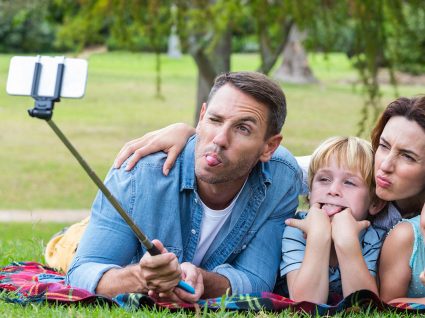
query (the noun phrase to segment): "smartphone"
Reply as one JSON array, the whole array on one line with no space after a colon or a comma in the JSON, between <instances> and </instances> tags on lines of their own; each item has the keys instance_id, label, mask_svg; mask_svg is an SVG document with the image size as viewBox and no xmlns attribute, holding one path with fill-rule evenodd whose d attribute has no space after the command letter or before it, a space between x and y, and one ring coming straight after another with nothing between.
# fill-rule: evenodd
<instances>
[{"instance_id":1,"label":"smartphone","mask_svg":"<svg viewBox=\"0 0 425 318\"><path fill-rule=\"evenodd\" d=\"M30 56L16 56L11 59L9 70L6 90L8 94L13 95L31 96L34 72L36 62L40 62L42 66L39 83L38 96L49 97L54 96L57 68L59 63L65 63L60 97L67 98L81 98L84 96L87 79L88 63L85 59L59 57L41 56L34 57Z\"/></svg>"}]
</instances>

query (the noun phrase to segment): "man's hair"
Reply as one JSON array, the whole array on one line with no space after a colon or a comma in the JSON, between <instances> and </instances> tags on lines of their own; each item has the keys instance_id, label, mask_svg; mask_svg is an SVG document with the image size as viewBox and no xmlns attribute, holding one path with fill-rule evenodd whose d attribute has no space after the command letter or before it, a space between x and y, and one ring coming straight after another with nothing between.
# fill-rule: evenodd
<instances>
[{"instance_id":1,"label":"man's hair","mask_svg":"<svg viewBox=\"0 0 425 318\"><path fill-rule=\"evenodd\" d=\"M399 116L406 118L407 120L416 122L425 131L425 95L421 95L411 98L401 97L390 103L384 111L378 120L371 134L371 138L373 150L376 151L379 145L381 135L387 123L392 117Z\"/></svg>"},{"instance_id":2,"label":"man's hair","mask_svg":"<svg viewBox=\"0 0 425 318\"><path fill-rule=\"evenodd\" d=\"M260 103L266 106L269 110L267 130L266 132L265 139L281 132L286 116L286 101L285 96L280 86L262 73L254 72L228 72L217 76L213 86L208 97L207 106L217 91L226 84L230 84L235 88L250 96Z\"/></svg>"},{"instance_id":3,"label":"man's hair","mask_svg":"<svg viewBox=\"0 0 425 318\"><path fill-rule=\"evenodd\" d=\"M308 173L310 192L314 177L318 170L324 167L329 166L330 160L335 160L338 166L360 174L363 179L370 189L370 193L373 194L375 189L373 162L374 156L371 144L366 140L356 137L331 137L322 142L315 150L312 155Z\"/></svg>"}]
</instances>

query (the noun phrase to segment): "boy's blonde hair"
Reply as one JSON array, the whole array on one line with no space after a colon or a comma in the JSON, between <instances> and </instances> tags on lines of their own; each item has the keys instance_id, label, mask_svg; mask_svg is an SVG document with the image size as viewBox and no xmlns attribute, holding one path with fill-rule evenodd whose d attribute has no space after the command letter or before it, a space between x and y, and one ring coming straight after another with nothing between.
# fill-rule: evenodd
<instances>
[{"instance_id":1,"label":"boy's blonde hair","mask_svg":"<svg viewBox=\"0 0 425 318\"><path fill-rule=\"evenodd\" d=\"M313 153L311 158L308 175L309 183L309 188L311 189L313 179L318 170L329 165L331 158L336 160L339 167L348 169L354 172L359 172L365 183L369 186L370 190L374 192L374 170L373 168L374 156L371 144L366 140L356 137L338 137L330 137L320 144Z\"/></svg>"}]
</instances>

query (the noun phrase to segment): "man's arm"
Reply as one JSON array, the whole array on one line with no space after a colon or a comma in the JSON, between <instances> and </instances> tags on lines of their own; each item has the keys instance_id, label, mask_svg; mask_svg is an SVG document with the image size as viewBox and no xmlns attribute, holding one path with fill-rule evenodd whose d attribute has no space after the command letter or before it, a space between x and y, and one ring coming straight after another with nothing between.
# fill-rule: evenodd
<instances>
[{"instance_id":1,"label":"man's arm","mask_svg":"<svg viewBox=\"0 0 425 318\"><path fill-rule=\"evenodd\" d=\"M109 296L113 296L120 292L128 292L145 291L149 289L156 289L160 290L158 281L163 282L173 282L174 286L179 282L176 277L180 276L179 267L176 256L163 250L164 254L153 257L146 253L142 259L140 243L130 228L116 211L103 194L99 192L93 204L91 219L86 231L83 236L67 276L67 282L73 286L82 288L94 293L95 291ZM106 179L105 184L133 219L134 205L136 193L133 183L132 174L112 169ZM141 258L140 263L136 266L127 266L131 263ZM162 289L168 289L170 285L166 283Z\"/></svg>"},{"instance_id":2,"label":"man's arm","mask_svg":"<svg viewBox=\"0 0 425 318\"><path fill-rule=\"evenodd\" d=\"M133 292L142 293L147 293L151 291L158 293L172 291L181 278L181 270L175 255L167 252L159 241L155 240L153 242L161 252L163 254L156 256L150 256L147 252L142 258L139 264L130 265L120 269L114 268L108 271L103 275L98 284L96 289L96 293L112 297L118 295L116 294Z\"/></svg>"},{"instance_id":3,"label":"man's arm","mask_svg":"<svg viewBox=\"0 0 425 318\"><path fill-rule=\"evenodd\" d=\"M206 270L201 270L204 281L204 287L205 291L204 292L203 298L210 298L219 297L225 294L229 289L229 295L233 294L232 293L230 283L226 277L216 273L210 272L204 271Z\"/></svg>"}]
</instances>

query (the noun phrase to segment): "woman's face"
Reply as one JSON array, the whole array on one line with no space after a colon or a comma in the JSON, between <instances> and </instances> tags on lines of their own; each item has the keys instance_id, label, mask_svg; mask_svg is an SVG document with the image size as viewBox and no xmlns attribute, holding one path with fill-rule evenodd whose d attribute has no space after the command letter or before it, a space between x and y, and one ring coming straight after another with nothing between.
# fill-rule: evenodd
<instances>
[{"instance_id":1,"label":"woman's face","mask_svg":"<svg viewBox=\"0 0 425 318\"><path fill-rule=\"evenodd\" d=\"M415 121L411 121L401 116L395 116L388 121L381 135L379 145L375 155L375 170L376 192L379 198L388 201L395 201L402 209L402 205L409 206L408 202L424 205L425 199L425 132Z\"/></svg>"}]
</instances>

